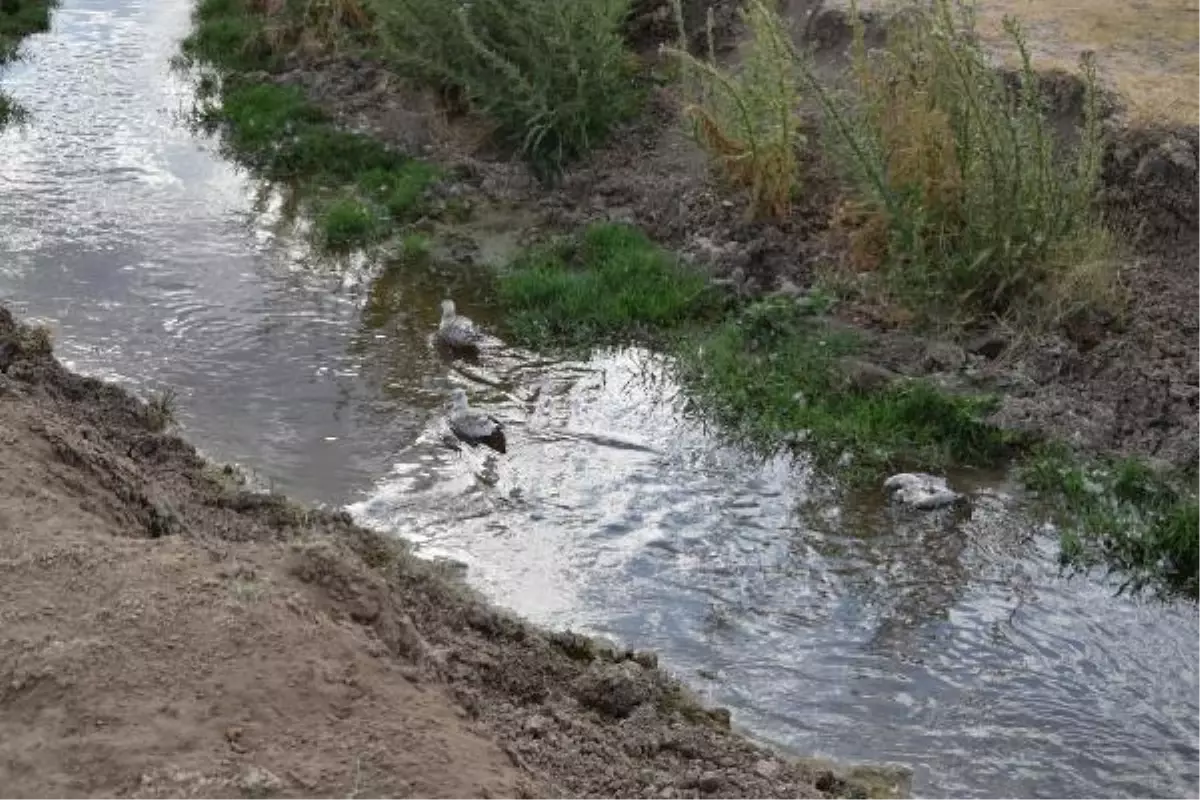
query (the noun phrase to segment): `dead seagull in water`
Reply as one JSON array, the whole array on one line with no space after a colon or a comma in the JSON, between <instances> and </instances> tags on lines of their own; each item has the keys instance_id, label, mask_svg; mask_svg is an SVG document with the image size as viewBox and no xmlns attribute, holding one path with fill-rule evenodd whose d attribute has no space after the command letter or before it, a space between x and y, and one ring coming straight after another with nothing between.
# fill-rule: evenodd
<instances>
[{"instance_id":1,"label":"dead seagull in water","mask_svg":"<svg viewBox=\"0 0 1200 800\"><path fill-rule=\"evenodd\" d=\"M945 478L923 473L900 473L887 478L882 487L895 498L905 505L918 510L929 510L957 504L963 497L950 488Z\"/></svg>"},{"instance_id":2,"label":"dead seagull in water","mask_svg":"<svg viewBox=\"0 0 1200 800\"><path fill-rule=\"evenodd\" d=\"M503 455L506 451L506 440L502 424L495 417L473 410L469 407L466 392L461 388L455 388L452 392L452 407L449 419L450 428L457 438L468 444L483 444Z\"/></svg>"},{"instance_id":3,"label":"dead seagull in water","mask_svg":"<svg viewBox=\"0 0 1200 800\"><path fill-rule=\"evenodd\" d=\"M478 352L482 335L469 318L457 314L455 305L452 300L446 299L441 304L442 314L436 335L436 339L439 344L452 350L474 353Z\"/></svg>"}]
</instances>

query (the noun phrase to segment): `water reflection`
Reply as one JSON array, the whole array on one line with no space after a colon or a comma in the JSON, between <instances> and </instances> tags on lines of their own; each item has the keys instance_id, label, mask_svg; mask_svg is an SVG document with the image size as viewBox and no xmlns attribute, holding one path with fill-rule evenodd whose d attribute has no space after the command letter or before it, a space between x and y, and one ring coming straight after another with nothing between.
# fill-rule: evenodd
<instances>
[{"instance_id":1,"label":"water reflection","mask_svg":"<svg viewBox=\"0 0 1200 800\"><path fill-rule=\"evenodd\" d=\"M245 462L301 498L353 505L360 517L470 563L470 577L492 597L539 621L583 628L662 651L665 662L735 711L737 722L800 751L914 764L918 793L981 796L1194 795L1197 776L1197 613L1192 606L1159 607L1111 597L1111 586L1057 577L1052 540L1034 535L1004 497L974 492L972 514L914 517L899 513L868 491L837 508L821 502L805 471L782 458L761 463L723 445L685 414L662 361L639 351L602 352L586 363L560 364L517 351L491 351L477 365L447 364L428 346L440 299L448 294L477 322L495 324L487 271L457 259L410 259L375 274L368 259L330 266L315 260L294 228L289 193L255 185L174 121L190 107L189 87L171 74L168 63L188 25L189 0L64 0L51 35L30 41L31 59L5 74L5 85L33 114L30 128L0 133L0 294L21 313L51 321L62 356L79 368L142 389L175 387L188 436L218 458ZM452 385L464 385L509 425L510 458L447 447L440 415ZM485 242L481 262L511 251L519 223L484 215L468 231Z\"/></svg>"}]
</instances>

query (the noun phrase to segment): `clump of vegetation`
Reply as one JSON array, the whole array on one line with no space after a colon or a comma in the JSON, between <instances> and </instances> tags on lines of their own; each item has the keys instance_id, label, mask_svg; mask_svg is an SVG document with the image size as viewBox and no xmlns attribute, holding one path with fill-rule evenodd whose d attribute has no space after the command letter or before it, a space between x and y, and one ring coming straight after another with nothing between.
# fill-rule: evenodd
<instances>
[{"instance_id":1,"label":"clump of vegetation","mask_svg":"<svg viewBox=\"0 0 1200 800\"><path fill-rule=\"evenodd\" d=\"M0 67L19 57L21 40L32 34L49 30L51 10L57 4L57 0L4 0L0 5ZM21 122L25 116L25 110L4 92L0 90L0 128L10 123Z\"/></svg>"},{"instance_id":2,"label":"clump of vegetation","mask_svg":"<svg viewBox=\"0 0 1200 800\"><path fill-rule=\"evenodd\" d=\"M1103 564L1125 576L1121 591L1139 592L1151 587L1161 596L1178 594L1197 599L1200 580L1200 508L1197 503L1196 474L1161 473L1134 459L1088 462L1061 447L1047 447L1033 458L1024 469L1024 482L1046 500L1061 527L1062 563L1081 569Z\"/></svg>"},{"instance_id":3,"label":"clump of vegetation","mask_svg":"<svg viewBox=\"0 0 1200 800\"><path fill-rule=\"evenodd\" d=\"M1014 87L993 67L974 34L971 15L948 0L922 0L891 21L887 46L882 53L867 53L863 25L854 7L853 71L857 91L851 109L839 109L815 82L864 204L878 224L864 227L885 249L877 255L888 287L900 300L942 322L968 322L962 317L1029 317L1058 320L1075 312L1114 303L1116 281L1110 240L1093 207L1103 155L1096 74L1090 58L1081 62L1086 91L1084 120L1074 160L1065 154L1047 114L1022 32L1013 18L1004 24L1021 57L1020 84Z\"/></svg>"},{"instance_id":4,"label":"clump of vegetation","mask_svg":"<svg viewBox=\"0 0 1200 800\"><path fill-rule=\"evenodd\" d=\"M591 226L579 237L566 237L525 252L502 273L499 282L499 297L508 310L510 331L519 342L535 346L582 347L640 338L659 339L717 311L716 299L704 277L681 264L679 260L651 243L642 232L632 226L601 224Z\"/></svg>"},{"instance_id":5,"label":"clump of vegetation","mask_svg":"<svg viewBox=\"0 0 1200 800\"><path fill-rule=\"evenodd\" d=\"M145 410L145 419L151 431L160 432L176 422L176 416L177 394L174 389L168 388L153 394L146 403Z\"/></svg>"},{"instance_id":6,"label":"clump of vegetation","mask_svg":"<svg viewBox=\"0 0 1200 800\"><path fill-rule=\"evenodd\" d=\"M941 469L953 464L991 465L1007 457L1014 444L1010 436L982 421L994 404L993 399L947 394L924 382L909 381L868 388L849 381L845 364L860 347L854 336L832 330L818 317L823 303L800 304L780 299L755 302L716 328L680 347L677 357L679 379L690 391L699 413L736 436L771 452L786 443L811 454L820 468L838 468L853 479L874 478L888 469Z\"/></svg>"},{"instance_id":7,"label":"clump of vegetation","mask_svg":"<svg viewBox=\"0 0 1200 800\"><path fill-rule=\"evenodd\" d=\"M0 65L17 58L21 41L29 35L49 30L51 12L58 0L6 0L0 3Z\"/></svg>"},{"instance_id":8,"label":"clump of vegetation","mask_svg":"<svg viewBox=\"0 0 1200 800\"><path fill-rule=\"evenodd\" d=\"M326 207L318 218L321 239L327 247L333 250L345 250L366 245L378 236L380 225L376 214L369 206L353 197L342 197L335 200Z\"/></svg>"},{"instance_id":9,"label":"clump of vegetation","mask_svg":"<svg viewBox=\"0 0 1200 800\"><path fill-rule=\"evenodd\" d=\"M365 48L373 43L373 20L366 7L357 0L201 0L194 14L195 28L183 44L183 52L188 59L216 64L233 71L276 70L289 53L302 52L311 55L339 50L345 47Z\"/></svg>"},{"instance_id":10,"label":"clump of vegetation","mask_svg":"<svg viewBox=\"0 0 1200 800\"><path fill-rule=\"evenodd\" d=\"M340 40L366 40L367 11L352 0L290 0L268 6L258 0L202 0L196 11L196 28L183 45L186 58L216 68L218 74L207 78L198 120L211 132L220 132L231 156L267 180L294 186L303 181L303 193L319 213L315 230L320 243L338 250L360 246L384 237L390 226L414 222L426 211L425 192L440 177L437 168L390 149L371 137L341 129L326 113L309 102L300 87L280 85L262 78L262 72L276 68L283 54L299 46L335 48Z\"/></svg>"},{"instance_id":11,"label":"clump of vegetation","mask_svg":"<svg viewBox=\"0 0 1200 800\"><path fill-rule=\"evenodd\" d=\"M798 115L801 102L799 57L784 20L762 0L751 0L743 15L749 33L742 64L728 70L717 65L711 39L711 11L709 60L700 59L688 53L681 0L675 0L674 6L680 29L679 48L666 50L681 64L683 83L690 97L684 110L693 127L694 134L730 184L750 190L750 215L782 218L789 212L792 196L801 187L797 153L804 140Z\"/></svg>"},{"instance_id":12,"label":"clump of vegetation","mask_svg":"<svg viewBox=\"0 0 1200 800\"><path fill-rule=\"evenodd\" d=\"M875 478L886 468L940 468L952 464L993 464L1005 457L1015 444L1011 437L982 421L992 405L991 399L946 394L924 382L913 382L868 389L847 377L844 361L860 347L854 337L831 330L820 314L829 305L826 298L764 300L732 311L708 286L706 279L654 245L639 230L623 225L596 225L579 237L560 240L525 252L499 277L499 292L514 339L531 346L581 348L640 339L662 345L675 356L676 374L692 398L692 412L717 423L728 434L767 453L788 445L812 454L821 467L846 471L856 478Z\"/></svg>"},{"instance_id":13,"label":"clump of vegetation","mask_svg":"<svg viewBox=\"0 0 1200 800\"><path fill-rule=\"evenodd\" d=\"M520 151L538 172L549 177L604 139L613 128L637 109L639 93L632 79L632 61L620 31L629 10L629 0L471 0L380 0L375 4L380 48L401 73L441 88L453 90L494 121L499 137Z\"/></svg>"}]
</instances>

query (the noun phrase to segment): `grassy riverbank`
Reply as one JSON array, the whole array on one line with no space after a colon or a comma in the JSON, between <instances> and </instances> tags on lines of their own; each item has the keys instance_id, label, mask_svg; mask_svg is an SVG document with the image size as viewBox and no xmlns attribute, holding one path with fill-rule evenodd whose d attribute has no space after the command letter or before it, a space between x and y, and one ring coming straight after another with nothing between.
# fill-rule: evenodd
<instances>
[{"instance_id":1,"label":"grassy riverbank","mask_svg":"<svg viewBox=\"0 0 1200 800\"><path fill-rule=\"evenodd\" d=\"M642 88L658 82L673 99L671 125L688 123L724 194L657 233L664 202L695 204L690 183L669 201L639 186L631 207L659 244L628 226L587 226L595 212L572 212L577 223L525 252L497 276L498 300L508 312L510 338L534 347L569 348L624 341L648 342L672 352L695 411L764 452L790 447L830 473L865 482L892 470L1002 465L1016 455L1032 489L1064 499L1064 555L1078 566L1104 561L1148 584L1194 596L1197 558L1178 531L1196 523L1195 486L1186 486L1187 457L1161 478L1176 489L1132 492L1113 503L1083 503L1071 475L1097 472L1113 454L1102 433L1052 470L1032 446L1079 436L1069 427L1116 378L1075 385L1068 371L1037 379L1071 395L1072 416L1035 431L1008 421L1023 414L1048 415L1051 408L1007 389L1022 373L1005 372L994 349L963 355L969 339L1000 328L1003 343L1098 336L1118 343L1152 296L1118 270L1126 246L1104 225L1096 198L1115 157L1103 140L1095 65L1085 61L1078 82L1079 143L1060 141L1029 58L1015 75L996 72L951 3L933 1L891 33L888 64L908 66L931 105L918 108L890 90L897 77L866 57L866 30L850 17L849 95L823 85L807 57L782 38L786 25L764 4L752 4L742 72L676 52L672 85L657 66L633 56L634 37L611 2L583 2L565 16L528 14L530 38L505 37L512 11L490 4L436 18L434 2L397 5L378 0L324 4L281 3L266 10L245 0L202 0L184 52L210 75L203 120L224 133L232 154L267 178L303 187L319 244L342 249L378 242L436 211L439 176L459 194L479 189L383 143L407 133L376 124L371 135L348 132L330 111L345 98L314 92L312 77L367 74L395 83L401 105L423 90L438 97L444 116L435 131L453 131L456 119L483 131L487 157L469 162L477 177L512 155L525 160L536 180L518 202L570 209L577 200L555 186L571 182L576 161L602 177L608 135L633 114ZM771 232L781 253L826 253L795 277L804 291L716 290L745 269L726 266L753 230ZM950 343L905 363L882 365L894 333L858 325L864 312L915 322L914 333ZM697 220L717 217L728 238L715 265L690 266L670 251L699 235ZM653 147L625 168L670 188L681 180L658 165ZM1137 447L1124 463L1153 476ZM1025 52L1024 32L1012 25L1008 33L1018 52ZM658 123L637 120L627 130L660 133ZM561 82L587 62L589 82ZM554 39L543 65L531 47ZM455 161L434 138L433 161ZM789 180L768 186L762 177L783 169ZM386 89L372 101L395 116ZM1034 365L1044 352L1035 344L1023 348ZM990 384L969 377L980 369L994 372ZM1181 406L1172 408L1172 425L1186 425ZM793 279L782 264L761 272ZM816 127L801 105L825 119ZM672 13L691 18L690 5Z\"/></svg>"},{"instance_id":2,"label":"grassy riverbank","mask_svg":"<svg viewBox=\"0 0 1200 800\"><path fill-rule=\"evenodd\" d=\"M953 465L991 466L1002 462L1014 440L981 420L992 401L987 398L944 393L925 381L904 381L855 358L861 349L853 333L830 327L825 298L770 299L741 303L720 296L701 275L649 241L641 232L627 226L597 225L578 235L529 251L501 273L498 293L510 316L509 334L519 343L536 348L589 348L600 344L653 343L675 355L676 373L702 414L743 442L769 453L785 446L814 457L819 466L842 476L871 481L897 469L944 469Z\"/></svg>"}]
</instances>

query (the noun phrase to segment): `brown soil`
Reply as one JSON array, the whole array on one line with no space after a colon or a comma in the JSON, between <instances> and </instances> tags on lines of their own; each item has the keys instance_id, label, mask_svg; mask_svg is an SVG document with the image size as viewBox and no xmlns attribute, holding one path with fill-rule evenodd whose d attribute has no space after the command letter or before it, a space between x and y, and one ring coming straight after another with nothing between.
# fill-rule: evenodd
<instances>
[{"instance_id":1,"label":"brown soil","mask_svg":"<svg viewBox=\"0 0 1200 800\"><path fill-rule=\"evenodd\" d=\"M939 381L1002 393L1004 401L994 420L998 424L1107 453L1134 455L1188 466L1197 458L1198 375L1197 166L1200 153L1197 128L1122 128L1119 101L1109 99L1111 142L1104 173L1105 204L1114 227L1125 234L1130 253L1122 277L1131 299L1123 319L1087 319L1032 338L1001 328L969 332L950 345L902 327L906 318L873 301L842 303L838 314L867 334L875 361L909 375L936 373ZM830 227L842 191L826 165L811 162L801 199L783 222L753 222L744 218L742 197L713 180L704 155L683 131L677 98L664 88L651 97L649 113L612 138L612 144L568 172L557 187L539 186L521 165L489 149L479 122L468 117L451 118L379 65L361 60L332 59L299 65L274 79L306 88L312 99L351 126L408 151L457 167L461 182L449 189L489 205L533 209L540 219L527 233L533 238L543 229L567 229L592 220L623 220L639 224L655 239L712 270L714 279L743 294L802 293L831 268L847 262L846 248ZM809 38L820 69L833 74L842 62L850 31L842 10L822 10L820 0L791 0L788 5L798 36ZM1080 110L1081 84L1070 74L1052 71L1045 74L1043 90L1069 131ZM635 39L647 51L667 29L654 27L656 0L646 0ZM868 40L881 40L887 20L868 17ZM944 359L929 354L956 347L958 355ZM733 25L720 29L732 37Z\"/></svg>"},{"instance_id":2,"label":"brown soil","mask_svg":"<svg viewBox=\"0 0 1200 800\"><path fill-rule=\"evenodd\" d=\"M156 412L115 386L69 373L53 359L45 332L19 326L0 309L0 796L422 796L721 796L828 797L902 792L905 778L894 772L837 773L820 764L794 762L730 732L727 712L703 709L645 653L622 652L577 635L540 631L484 604L440 566L415 558L396 540L355 527L344 515L304 509L277 497L247 492L232 471L206 464L186 442L155 430Z\"/></svg>"}]
</instances>

